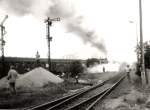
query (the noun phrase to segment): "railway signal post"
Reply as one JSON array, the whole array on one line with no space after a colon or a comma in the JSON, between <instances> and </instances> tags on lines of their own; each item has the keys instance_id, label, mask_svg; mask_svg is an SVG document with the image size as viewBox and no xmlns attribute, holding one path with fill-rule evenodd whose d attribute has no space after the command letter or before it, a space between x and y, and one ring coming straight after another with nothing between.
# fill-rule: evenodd
<instances>
[{"instance_id":1,"label":"railway signal post","mask_svg":"<svg viewBox=\"0 0 150 110\"><path fill-rule=\"evenodd\" d=\"M2 72L1 76L4 76L5 68L5 63L4 50L5 41L4 40L4 36L6 33L4 23L8 17L8 16L7 14L1 23L0 22L1 34L1 40L0 38L1 44L1 58L2 68Z\"/></svg>"},{"instance_id":2,"label":"railway signal post","mask_svg":"<svg viewBox=\"0 0 150 110\"><path fill-rule=\"evenodd\" d=\"M52 22L55 21L60 21L60 18L52 18L48 17L45 21L47 30L47 35L48 49L48 63L49 67L48 68L50 72L51 68L51 64L50 51L50 41L52 41L52 37L50 35L50 26L52 26Z\"/></svg>"}]
</instances>

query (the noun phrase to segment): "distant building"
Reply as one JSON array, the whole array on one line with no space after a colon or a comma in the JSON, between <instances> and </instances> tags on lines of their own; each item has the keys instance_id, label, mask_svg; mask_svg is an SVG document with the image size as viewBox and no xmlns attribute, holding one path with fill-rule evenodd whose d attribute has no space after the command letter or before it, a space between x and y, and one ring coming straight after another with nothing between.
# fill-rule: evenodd
<instances>
[{"instance_id":1,"label":"distant building","mask_svg":"<svg viewBox=\"0 0 150 110\"><path fill-rule=\"evenodd\" d=\"M106 58L100 58L99 61L100 59L100 64L107 64L108 63L108 59Z\"/></svg>"}]
</instances>

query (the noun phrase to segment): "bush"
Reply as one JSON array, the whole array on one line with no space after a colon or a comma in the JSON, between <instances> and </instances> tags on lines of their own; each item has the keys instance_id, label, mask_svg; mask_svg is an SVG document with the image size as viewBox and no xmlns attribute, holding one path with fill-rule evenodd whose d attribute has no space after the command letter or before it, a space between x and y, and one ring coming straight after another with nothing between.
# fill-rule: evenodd
<instances>
[{"instance_id":1,"label":"bush","mask_svg":"<svg viewBox=\"0 0 150 110\"><path fill-rule=\"evenodd\" d=\"M84 69L81 62L79 61L75 61L71 63L70 67L71 77L75 77L76 76L80 74L78 73L82 73Z\"/></svg>"}]
</instances>

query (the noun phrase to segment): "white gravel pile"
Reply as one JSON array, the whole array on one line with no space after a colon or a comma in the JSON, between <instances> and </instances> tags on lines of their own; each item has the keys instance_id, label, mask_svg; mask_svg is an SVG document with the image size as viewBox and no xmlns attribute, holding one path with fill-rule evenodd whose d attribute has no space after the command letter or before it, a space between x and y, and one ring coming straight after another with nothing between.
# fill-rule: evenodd
<instances>
[{"instance_id":1,"label":"white gravel pile","mask_svg":"<svg viewBox=\"0 0 150 110\"><path fill-rule=\"evenodd\" d=\"M60 78L52 73L41 67L37 67L39 68L36 68L26 73L17 79L16 83L16 87L30 87L28 88L37 87L42 87L47 84L50 83L55 83L55 84L63 82L63 79Z\"/></svg>"}]
</instances>

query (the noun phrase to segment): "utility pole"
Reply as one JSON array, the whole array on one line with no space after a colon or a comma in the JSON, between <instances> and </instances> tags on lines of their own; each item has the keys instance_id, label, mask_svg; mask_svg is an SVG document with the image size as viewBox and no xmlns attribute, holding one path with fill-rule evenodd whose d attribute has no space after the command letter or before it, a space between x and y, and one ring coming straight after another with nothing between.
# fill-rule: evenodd
<instances>
[{"instance_id":1,"label":"utility pole","mask_svg":"<svg viewBox=\"0 0 150 110\"><path fill-rule=\"evenodd\" d=\"M4 36L6 33L4 23L8 17L8 16L7 14L3 20L0 25L1 31L1 40L0 38L1 44L1 55L2 69L2 75L0 76L3 76L5 71L5 64L4 51L4 44L5 46Z\"/></svg>"},{"instance_id":2,"label":"utility pole","mask_svg":"<svg viewBox=\"0 0 150 110\"><path fill-rule=\"evenodd\" d=\"M140 40L141 54L141 74L142 82L143 86L146 85L147 81L146 77L145 68L144 53L144 49L143 40L143 35L142 22L142 4L141 0L139 0L139 14L140 28Z\"/></svg>"},{"instance_id":3,"label":"utility pole","mask_svg":"<svg viewBox=\"0 0 150 110\"><path fill-rule=\"evenodd\" d=\"M52 26L52 22L55 21L60 21L60 18L52 18L52 19L48 17L45 21L47 30L47 34L46 37L47 35L48 48L48 59L49 71L51 71L51 64L50 51L50 41L52 41L52 37L50 35L50 26Z\"/></svg>"}]
</instances>

